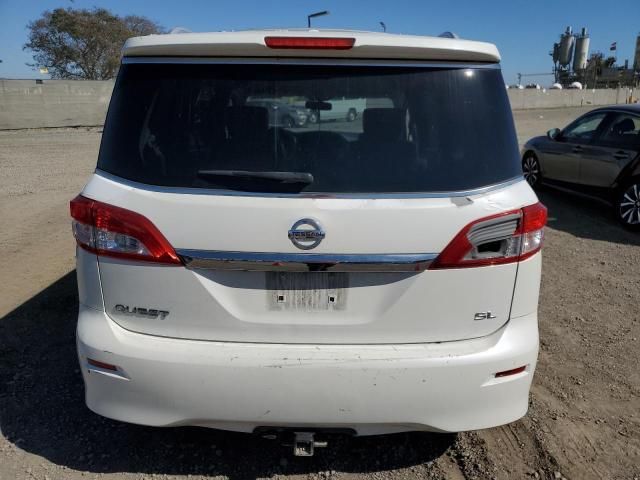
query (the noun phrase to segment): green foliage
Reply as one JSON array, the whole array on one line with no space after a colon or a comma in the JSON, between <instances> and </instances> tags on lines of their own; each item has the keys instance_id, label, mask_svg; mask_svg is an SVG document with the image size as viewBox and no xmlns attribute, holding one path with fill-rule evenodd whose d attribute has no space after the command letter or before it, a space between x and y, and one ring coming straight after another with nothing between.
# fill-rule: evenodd
<instances>
[{"instance_id":1,"label":"green foliage","mask_svg":"<svg viewBox=\"0 0 640 480\"><path fill-rule=\"evenodd\" d=\"M28 24L29 40L23 48L33 51L34 67L46 67L53 78L70 79L87 79L98 80L114 78L119 65L120 50L125 40L130 37L164 32L161 26L146 18L139 16L130 16L120 17L103 8L85 9L59 8L52 11L45 11L40 18Z\"/></svg>"}]
</instances>

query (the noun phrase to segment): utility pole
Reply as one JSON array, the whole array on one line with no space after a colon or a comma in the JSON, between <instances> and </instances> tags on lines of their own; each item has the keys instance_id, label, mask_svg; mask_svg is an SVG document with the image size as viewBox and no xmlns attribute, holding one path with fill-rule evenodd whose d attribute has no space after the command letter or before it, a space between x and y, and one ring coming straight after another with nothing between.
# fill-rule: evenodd
<instances>
[{"instance_id":1,"label":"utility pole","mask_svg":"<svg viewBox=\"0 0 640 480\"><path fill-rule=\"evenodd\" d=\"M308 23L308 28L311 28L311 18L313 18L321 16L329 15L330 12L328 11L320 11L308 15L307 17Z\"/></svg>"}]
</instances>

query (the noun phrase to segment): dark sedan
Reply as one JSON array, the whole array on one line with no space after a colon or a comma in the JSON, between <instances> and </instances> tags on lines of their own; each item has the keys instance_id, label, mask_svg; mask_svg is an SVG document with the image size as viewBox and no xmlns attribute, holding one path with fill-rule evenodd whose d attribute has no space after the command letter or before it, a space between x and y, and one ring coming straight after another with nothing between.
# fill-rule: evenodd
<instances>
[{"instance_id":1,"label":"dark sedan","mask_svg":"<svg viewBox=\"0 0 640 480\"><path fill-rule=\"evenodd\" d=\"M522 160L523 172L527 181L534 187L544 184L560 187L606 199L614 205L616 216L621 223L631 229L640 230L640 105L621 105L596 109L580 117L563 129L554 128L548 131L546 136L534 137L525 144Z\"/></svg>"}]
</instances>

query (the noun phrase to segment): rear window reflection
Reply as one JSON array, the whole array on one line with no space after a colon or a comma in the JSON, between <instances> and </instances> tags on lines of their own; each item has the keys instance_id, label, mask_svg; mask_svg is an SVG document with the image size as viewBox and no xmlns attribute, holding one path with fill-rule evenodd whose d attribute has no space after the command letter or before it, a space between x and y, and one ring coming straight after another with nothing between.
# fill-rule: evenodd
<instances>
[{"instance_id":1,"label":"rear window reflection","mask_svg":"<svg viewBox=\"0 0 640 480\"><path fill-rule=\"evenodd\" d=\"M494 68L465 69L289 65L125 64L121 68L106 121L98 168L126 179L159 186L224 189L261 192L366 193L432 192L474 189L521 175L513 122L500 71ZM251 172L291 172L295 175L252 175Z\"/></svg>"}]
</instances>

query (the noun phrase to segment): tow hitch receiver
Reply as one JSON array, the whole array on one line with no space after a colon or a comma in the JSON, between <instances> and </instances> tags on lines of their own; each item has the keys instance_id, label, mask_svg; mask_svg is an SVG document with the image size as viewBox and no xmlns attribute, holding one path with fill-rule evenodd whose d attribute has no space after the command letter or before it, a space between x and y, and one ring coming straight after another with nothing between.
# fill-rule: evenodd
<instances>
[{"instance_id":1,"label":"tow hitch receiver","mask_svg":"<svg viewBox=\"0 0 640 480\"><path fill-rule=\"evenodd\" d=\"M327 441L314 441L314 432L294 432L293 452L294 456L298 456L309 457L314 455L314 449L316 448L327 447Z\"/></svg>"}]
</instances>

